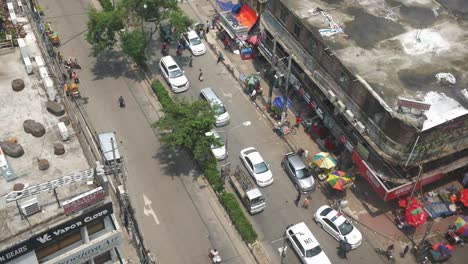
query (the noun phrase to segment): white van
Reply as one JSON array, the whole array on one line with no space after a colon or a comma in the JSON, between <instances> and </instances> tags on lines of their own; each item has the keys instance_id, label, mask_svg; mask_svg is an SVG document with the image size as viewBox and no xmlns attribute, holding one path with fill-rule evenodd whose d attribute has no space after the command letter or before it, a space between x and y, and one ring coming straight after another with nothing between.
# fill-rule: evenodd
<instances>
[{"instance_id":1,"label":"white van","mask_svg":"<svg viewBox=\"0 0 468 264\"><path fill-rule=\"evenodd\" d=\"M289 241L296 252L302 261L302 263L311 264L332 264L328 258L321 248L320 245L310 230L304 222L302 222L291 226L286 229L286 235Z\"/></svg>"},{"instance_id":2,"label":"white van","mask_svg":"<svg viewBox=\"0 0 468 264\"><path fill-rule=\"evenodd\" d=\"M104 133L97 134L99 143L103 156L104 154L105 161L107 164L116 163L120 163L121 161L121 157L118 148L118 142L116 139L115 132L104 132Z\"/></svg>"},{"instance_id":3,"label":"white van","mask_svg":"<svg viewBox=\"0 0 468 264\"><path fill-rule=\"evenodd\" d=\"M215 114L216 119L216 123L215 124L217 127L226 125L230 122L230 117L228 113L223 104L219 98L215 93L212 88L208 88L201 89L201 94L200 94L202 98L203 99L209 102Z\"/></svg>"},{"instance_id":4,"label":"white van","mask_svg":"<svg viewBox=\"0 0 468 264\"><path fill-rule=\"evenodd\" d=\"M189 82L184 73L172 57L173 56L166 56L161 58L159 65L160 67L161 73L166 80L170 86L171 90L176 93L187 91L189 88Z\"/></svg>"}]
</instances>

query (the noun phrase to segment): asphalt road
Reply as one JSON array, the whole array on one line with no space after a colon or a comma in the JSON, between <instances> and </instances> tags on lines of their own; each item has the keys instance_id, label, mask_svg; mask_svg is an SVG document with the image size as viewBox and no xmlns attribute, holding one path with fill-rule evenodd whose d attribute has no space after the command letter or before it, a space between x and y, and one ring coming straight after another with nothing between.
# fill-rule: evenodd
<instances>
[{"instance_id":1,"label":"asphalt road","mask_svg":"<svg viewBox=\"0 0 468 264\"><path fill-rule=\"evenodd\" d=\"M194 185L189 185L193 175L190 165L182 158L171 155L163 151L150 126L158 117L150 114L152 107L140 78L129 71L130 65L120 52L111 52L96 59L89 56L89 47L82 32L86 30L86 12L89 2L84 0L73 1L43 0L39 1L54 29L58 31L63 45L61 49L65 56L77 57L83 69L79 71L81 93L90 99L85 108L97 132L117 131L118 138L124 142L121 150L126 158L129 175L128 180L128 187L132 202L137 209L137 219L145 234L146 241L161 263L207 263L206 250L214 244L227 243L222 230L212 228L207 219L212 219L208 216L209 208L200 208L198 199L203 199ZM269 241L281 238L287 225L303 221L310 227L333 263L344 263L336 255L337 242L312 222L313 211L325 202L323 195L318 191L312 195L312 204L309 210L296 208L293 203L296 193L291 182L280 166L280 160L288 148L273 132L262 115L249 100L237 83L223 66L217 65L215 56L210 52L194 59L194 68L188 67L188 53L186 52L180 62L191 82L190 90L177 96L191 101L199 98L199 90L204 87L213 87L224 101L231 116L231 124L220 129L228 136L230 156L229 160L234 166L240 164L238 153L243 148L253 146L257 148L271 167L275 180L274 185L261 189L267 200L267 208L265 212L251 217L254 225L267 249L275 262L279 262L278 248L282 246L281 242L273 244ZM373 252L373 247L365 240L360 248L350 253L347 262L358 263L378 263L379 259ZM157 61L160 56L159 45L155 44L152 53L152 69L157 73ZM227 245L220 252L234 263L235 251ZM121 94L126 99L127 109L120 109L117 104L117 99ZM289 250L285 263L298 263L297 257ZM247 120L252 122L252 126L229 129ZM198 68L203 70L205 79L202 83L198 81ZM206 10L208 2L199 1L200 11ZM182 5L195 19L196 17L189 5ZM172 46L171 52L176 52Z\"/></svg>"},{"instance_id":2,"label":"asphalt road","mask_svg":"<svg viewBox=\"0 0 468 264\"><path fill-rule=\"evenodd\" d=\"M188 100L198 100L200 90L205 87L212 87L224 103L231 117L231 123L227 126L219 128L228 138L230 155L228 160L234 169L237 164L245 170L239 158L239 153L241 149L252 146L256 148L270 166L274 179L273 185L260 189L266 198L267 208L264 212L251 217L260 239L264 244L274 262L279 263L280 259L278 248L282 247L282 242L270 243L272 241L282 237L287 226L293 224L304 221L309 227L319 241L332 263L379 263L383 260L374 253L374 247L366 238L366 234L362 245L348 254L348 260L341 260L336 253L337 241L313 222L312 216L321 205L326 204L326 199L319 189L312 194L312 203L308 210L296 207L294 203L297 193L291 181L281 167L280 163L283 156L290 148L276 136L262 112L251 102L238 83L225 68L222 64L217 64L215 55L210 49L206 54L199 57L194 57L193 68L188 66L189 51L185 51L182 57L177 59L185 71L187 77L191 82L190 90L176 96ZM208 1L194 0L181 5L184 11L197 22L207 21L211 6ZM157 60L160 56L159 47L156 43L153 53L158 55L152 58L153 71L158 73ZM286 263L299 263L299 259L290 249L286 256ZM245 121L251 121L252 125L248 127L241 127L229 130ZM204 82L198 81L198 74L200 67L204 74ZM175 48L171 47L171 55L175 57ZM311 140L309 144L315 144ZM360 230L367 233L367 230Z\"/></svg>"},{"instance_id":3,"label":"asphalt road","mask_svg":"<svg viewBox=\"0 0 468 264\"><path fill-rule=\"evenodd\" d=\"M226 232L214 214L206 195L207 189L194 182L192 167L183 157L171 154L163 150L150 125L157 120L153 106L144 84L130 69L131 65L121 53L113 51L97 58L89 57L90 46L85 39L85 34L87 17L86 10L93 3L85 0L74 1L40 0L40 4L44 9L46 19L59 34L62 44L60 48L65 57L76 57L83 69L77 71L80 79L80 91L84 97L89 97L88 103L83 106L96 132L116 131L118 139L122 144L119 150L125 158L128 172L128 190L132 203L136 209L137 220L143 232L147 246L157 258L159 263L206 263L208 249L215 246L229 258L231 263L245 263L232 245ZM117 100L120 95L124 97L127 105L125 109L119 109Z\"/></svg>"}]
</instances>

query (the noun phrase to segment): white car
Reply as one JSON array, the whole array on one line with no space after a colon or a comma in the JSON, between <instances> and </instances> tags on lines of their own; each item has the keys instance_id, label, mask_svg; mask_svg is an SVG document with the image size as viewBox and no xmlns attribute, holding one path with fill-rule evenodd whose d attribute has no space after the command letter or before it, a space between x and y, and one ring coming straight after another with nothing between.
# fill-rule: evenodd
<instances>
[{"instance_id":1,"label":"white car","mask_svg":"<svg viewBox=\"0 0 468 264\"><path fill-rule=\"evenodd\" d=\"M288 227L285 234L292 246L292 247L296 252L303 263L308 264L331 264L330 260L321 248L319 243L305 223L303 222Z\"/></svg>"},{"instance_id":2,"label":"white car","mask_svg":"<svg viewBox=\"0 0 468 264\"><path fill-rule=\"evenodd\" d=\"M249 147L240 151L240 157L247 169L251 175L255 180L258 186L265 187L273 183L273 177L268 165L265 162L257 150L253 147Z\"/></svg>"},{"instance_id":3,"label":"white car","mask_svg":"<svg viewBox=\"0 0 468 264\"><path fill-rule=\"evenodd\" d=\"M206 53L206 48L203 42L194 30L190 30L183 35L186 44L190 50L193 55L196 56L202 55Z\"/></svg>"},{"instance_id":4,"label":"white car","mask_svg":"<svg viewBox=\"0 0 468 264\"><path fill-rule=\"evenodd\" d=\"M213 136L214 138L219 144L217 145L212 144L210 147L212 152L214 156L217 160L222 160L226 159L228 155L225 143L225 140L221 137L217 131L213 130L211 130L211 131L204 134L207 136Z\"/></svg>"},{"instance_id":5,"label":"white car","mask_svg":"<svg viewBox=\"0 0 468 264\"><path fill-rule=\"evenodd\" d=\"M175 61L171 56L162 57L159 64L161 72L163 76L170 86L171 90L176 93L187 91L189 88L189 82L184 73Z\"/></svg>"},{"instance_id":6,"label":"white car","mask_svg":"<svg viewBox=\"0 0 468 264\"><path fill-rule=\"evenodd\" d=\"M346 239L353 249L354 249L360 246L362 242L362 235L359 230L355 227L353 225L349 220L345 218L343 214L338 212L329 206L325 205L320 207L317 211L314 216L314 221L322 228L338 241Z\"/></svg>"}]
</instances>

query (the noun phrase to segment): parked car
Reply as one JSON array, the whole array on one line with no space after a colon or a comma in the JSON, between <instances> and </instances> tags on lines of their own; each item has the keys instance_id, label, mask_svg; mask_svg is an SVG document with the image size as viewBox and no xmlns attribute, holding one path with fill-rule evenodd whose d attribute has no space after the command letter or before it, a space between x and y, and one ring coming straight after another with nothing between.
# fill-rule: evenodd
<instances>
[{"instance_id":1,"label":"parked car","mask_svg":"<svg viewBox=\"0 0 468 264\"><path fill-rule=\"evenodd\" d=\"M161 73L170 86L171 90L176 93L184 92L189 89L189 82L184 73L172 57L173 56L166 56L161 58L159 65L160 67Z\"/></svg>"},{"instance_id":2,"label":"parked car","mask_svg":"<svg viewBox=\"0 0 468 264\"><path fill-rule=\"evenodd\" d=\"M218 132L213 129L212 131L206 133L207 136L213 136L216 141L217 142L220 144L216 145L211 145L211 150L214 156L217 160L222 160L226 159L228 155L225 143L225 140L220 136Z\"/></svg>"},{"instance_id":3,"label":"parked car","mask_svg":"<svg viewBox=\"0 0 468 264\"><path fill-rule=\"evenodd\" d=\"M298 255L302 262L308 264L331 264L330 260L321 248L319 243L305 223L303 222L291 226L287 228L286 232L286 236L291 244L293 248Z\"/></svg>"},{"instance_id":4,"label":"parked car","mask_svg":"<svg viewBox=\"0 0 468 264\"><path fill-rule=\"evenodd\" d=\"M265 187L273 183L273 177L268 165L265 162L257 150L253 147L249 147L244 149L240 151L240 157L248 171L255 180L259 187Z\"/></svg>"},{"instance_id":5,"label":"parked car","mask_svg":"<svg viewBox=\"0 0 468 264\"><path fill-rule=\"evenodd\" d=\"M183 36L186 45L193 55L196 56L202 55L206 53L206 47L203 42L194 30L191 30L183 34Z\"/></svg>"},{"instance_id":6,"label":"parked car","mask_svg":"<svg viewBox=\"0 0 468 264\"><path fill-rule=\"evenodd\" d=\"M362 235L358 229L341 213L327 205L323 205L316 212L314 216L314 221L322 228L338 241L346 239L353 249L354 249L360 246L362 242Z\"/></svg>"},{"instance_id":7,"label":"parked car","mask_svg":"<svg viewBox=\"0 0 468 264\"><path fill-rule=\"evenodd\" d=\"M214 89L207 87L209 88L204 88L202 89L200 94L201 98L209 102L212 109L213 109L216 119L215 125L218 127L223 126L228 124L230 120L230 116L219 97L216 94L213 90Z\"/></svg>"},{"instance_id":8,"label":"parked car","mask_svg":"<svg viewBox=\"0 0 468 264\"><path fill-rule=\"evenodd\" d=\"M282 166L283 168L294 183L295 187L303 194L307 194L311 192L315 189L315 181L313 177L312 172L309 168L304 162L300 156L293 152L290 152L285 155L282 161Z\"/></svg>"}]
</instances>

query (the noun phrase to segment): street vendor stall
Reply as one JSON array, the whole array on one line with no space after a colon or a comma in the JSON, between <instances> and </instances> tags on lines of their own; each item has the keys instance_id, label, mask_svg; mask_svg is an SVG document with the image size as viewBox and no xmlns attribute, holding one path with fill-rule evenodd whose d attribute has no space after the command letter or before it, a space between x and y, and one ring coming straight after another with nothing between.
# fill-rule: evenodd
<instances>
[{"instance_id":1,"label":"street vendor stall","mask_svg":"<svg viewBox=\"0 0 468 264\"><path fill-rule=\"evenodd\" d=\"M452 184L442 186L442 187L434 190L425 194L423 198L424 202L424 209L429 213L430 217L434 219L439 218L444 218L456 214L458 211L458 207L456 203L457 195L461 191L461 186L456 183L450 183Z\"/></svg>"}]
</instances>

